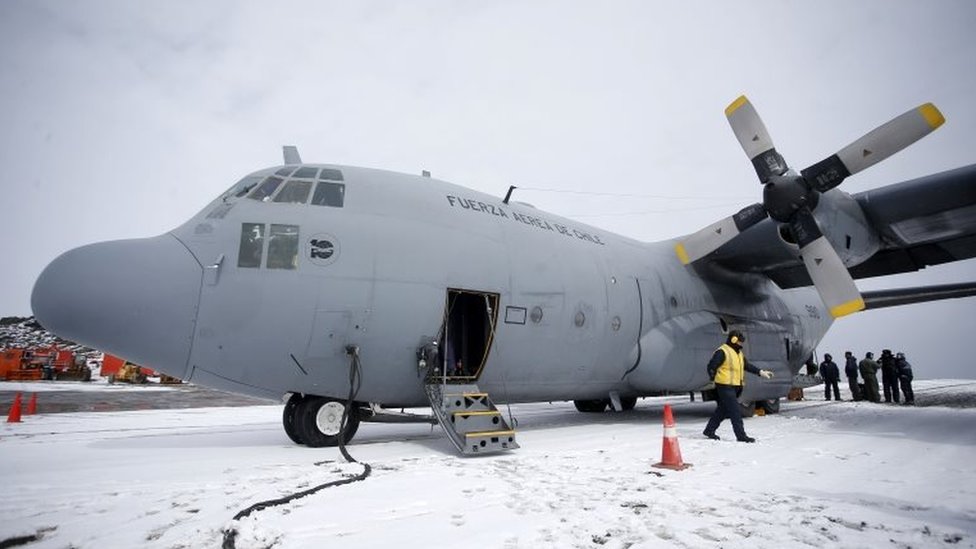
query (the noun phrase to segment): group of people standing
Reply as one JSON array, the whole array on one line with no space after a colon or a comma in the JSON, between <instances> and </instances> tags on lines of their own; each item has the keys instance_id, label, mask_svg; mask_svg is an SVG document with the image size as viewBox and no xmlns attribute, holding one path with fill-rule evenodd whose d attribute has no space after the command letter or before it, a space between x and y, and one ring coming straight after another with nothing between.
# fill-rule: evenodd
<instances>
[{"instance_id":1,"label":"group of people standing","mask_svg":"<svg viewBox=\"0 0 976 549\"><path fill-rule=\"evenodd\" d=\"M881 402L881 396L878 385L877 372L881 369L884 400L887 403L900 403L899 385L906 405L914 405L914 393L912 388L913 374L911 365L901 351L893 355L890 349L884 349L878 361L874 361L874 354L868 351L859 363L851 351L845 352L845 371L853 401L865 400L872 402ZM834 363L830 354L825 354L818 370L825 383L825 399L830 401L832 392L835 399L840 401L839 388L840 373L838 366ZM858 382L858 372L863 380L862 384Z\"/></svg>"}]
</instances>

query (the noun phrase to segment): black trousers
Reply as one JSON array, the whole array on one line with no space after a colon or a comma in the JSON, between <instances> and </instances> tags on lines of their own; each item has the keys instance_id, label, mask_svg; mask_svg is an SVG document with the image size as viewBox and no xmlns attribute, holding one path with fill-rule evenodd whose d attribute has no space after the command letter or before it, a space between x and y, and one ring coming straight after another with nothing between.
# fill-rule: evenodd
<instances>
[{"instance_id":1,"label":"black trousers","mask_svg":"<svg viewBox=\"0 0 976 549\"><path fill-rule=\"evenodd\" d=\"M885 402L891 402L892 400L896 403L899 403L900 399L899 393L898 378L894 372L886 372L883 368L882 373L882 383Z\"/></svg>"},{"instance_id":2,"label":"black trousers","mask_svg":"<svg viewBox=\"0 0 976 549\"><path fill-rule=\"evenodd\" d=\"M912 380L905 378L900 378L899 380L901 387L902 392L905 398L906 404L914 404L914 394L912 386Z\"/></svg>"},{"instance_id":3,"label":"black trousers","mask_svg":"<svg viewBox=\"0 0 976 549\"><path fill-rule=\"evenodd\" d=\"M825 400L831 400L831 388L833 389L834 395L835 400L840 400L839 389L838 381L828 381L824 380L825 390Z\"/></svg>"},{"instance_id":4,"label":"black trousers","mask_svg":"<svg viewBox=\"0 0 976 549\"><path fill-rule=\"evenodd\" d=\"M741 415L741 410L737 398L742 390L741 386L736 386L716 384L715 388L717 399L717 405L705 428L705 433L714 433L721 423L727 418L731 420L733 431L737 440L741 440L747 436L745 432Z\"/></svg>"}]
</instances>

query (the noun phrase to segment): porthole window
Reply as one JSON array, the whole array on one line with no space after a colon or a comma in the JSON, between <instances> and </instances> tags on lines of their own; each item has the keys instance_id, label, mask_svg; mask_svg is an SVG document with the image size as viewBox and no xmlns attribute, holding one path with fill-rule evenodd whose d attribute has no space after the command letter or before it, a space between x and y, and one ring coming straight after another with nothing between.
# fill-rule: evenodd
<instances>
[{"instance_id":1,"label":"porthole window","mask_svg":"<svg viewBox=\"0 0 976 549\"><path fill-rule=\"evenodd\" d=\"M543 316L543 310L538 305L531 310L530 315L530 320L534 323L538 324L542 320Z\"/></svg>"},{"instance_id":2,"label":"porthole window","mask_svg":"<svg viewBox=\"0 0 976 549\"><path fill-rule=\"evenodd\" d=\"M585 317L584 312L580 311L578 312L577 312L574 319L574 323L576 327L583 327L585 323Z\"/></svg>"}]
</instances>

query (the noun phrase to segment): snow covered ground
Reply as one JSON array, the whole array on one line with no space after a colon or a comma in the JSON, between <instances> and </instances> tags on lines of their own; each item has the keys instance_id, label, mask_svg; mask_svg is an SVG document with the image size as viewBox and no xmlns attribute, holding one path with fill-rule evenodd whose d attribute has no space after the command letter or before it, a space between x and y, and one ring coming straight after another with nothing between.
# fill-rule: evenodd
<instances>
[{"instance_id":1,"label":"snow covered ground","mask_svg":"<svg viewBox=\"0 0 976 549\"><path fill-rule=\"evenodd\" d=\"M976 547L976 380L938 380L918 382L918 407L823 401L820 390L807 390L808 402L783 402L781 414L746 420L746 428L757 444L734 443L727 421L718 431L725 441L708 441L700 433L714 405L676 397L643 399L632 413L580 414L568 403L512 405L522 449L502 455L460 458L437 426L363 424L349 451L356 459L372 464L373 473L367 480L325 490L282 506L257 512L238 523L237 548L474 546L487 548L544 547ZM219 547L233 516L248 505L361 472L363 465L345 463L336 449L313 449L292 445L280 427L281 405L225 408L37 415L0 429L0 541L36 537L27 547L156 547ZM673 403L683 459L694 466L681 472L650 467L662 457L662 406Z\"/></svg>"}]
</instances>

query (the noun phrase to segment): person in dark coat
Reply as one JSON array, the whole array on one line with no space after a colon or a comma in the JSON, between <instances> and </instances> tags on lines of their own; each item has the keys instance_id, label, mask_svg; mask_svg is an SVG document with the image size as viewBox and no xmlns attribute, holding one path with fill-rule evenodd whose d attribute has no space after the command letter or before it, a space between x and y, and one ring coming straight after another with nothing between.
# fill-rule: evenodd
<instances>
[{"instance_id":1,"label":"person in dark coat","mask_svg":"<svg viewBox=\"0 0 976 549\"><path fill-rule=\"evenodd\" d=\"M862 398L858 384L858 364L856 359L851 351L845 351L845 372L849 385L849 389L852 396L852 400L857 401L861 400Z\"/></svg>"},{"instance_id":2,"label":"person in dark coat","mask_svg":"<svg viewBox=\"0 0 976 549\"><path fill-rule=\"evenodd\" d=\"M747 435L744 429L738 400L743 388L745 371L768 379L773 377L773 371L762 370L747 361L741 348L745 340L744 334L737 330L730 330L727 341L716 350L707 366L708 375L714 382L717 400L717 405L703 432L707 438L719 440L716 430L726 418L730 419L737 441L751 443L756 440Z\"/></svg>"},{"instance_id":3,"label":"person in dark coat","mask_svg":"<svg viewBox=\"0 0 976 549\"><path fill-rule=\"evenodd\" d=\"M824 381L825 391L825 400L831 400L831 389L833 389L835 400L840 401L839 388L839 370L837 365L833 362L831 354L825 354L824 359L820 365L820 374Z\"/></svg>"},{"instance_id":4,"label":"person in dark coat","mask_svg":"<svg viewBox=\"0 0 976 549\"><path fill-rule=\"evenodd\" d=\"M880 400L877 377L877 372L880 367L873 359L873 352L867 352L865 358L860 361L859 365L859 369L864 382L864 399L876 403Z\"/></svg>"},{"instance_id":5,"label":"person in dark coat","mask_svg":"<svg viewBox=\"0 0 976 549\"><path fill-rule=\"evenodd\" d=\"M914 394L912 386L913 374L911 365L907 360L902 352L897 352L895 359L895 366L901 387L905 400L905 405L914 405Z\"/></svg>"},{"instance_id":6,"label":"person in dark coat","mask_svg":"<svg viewBox=\"0 0 976 549\"><path fill-rule=\"evenodd\" d=\"M882 383L885 401L887 404L893 401L898 404L900 400L898 384L898 378L895 365L895 357L889 349L883 349L880 359L882 375Z\"/></svg>"}]
</instances>

